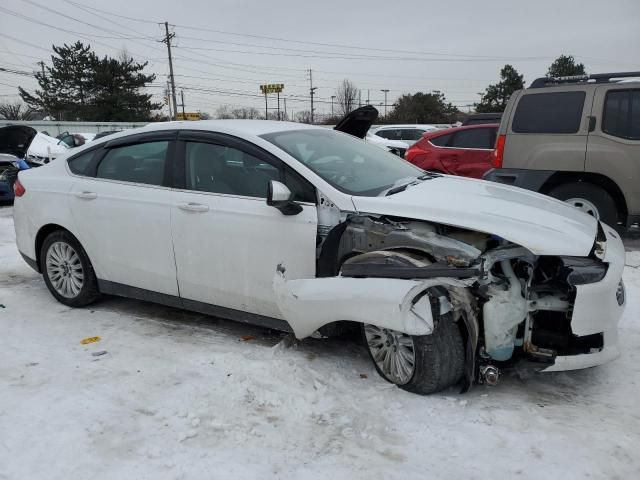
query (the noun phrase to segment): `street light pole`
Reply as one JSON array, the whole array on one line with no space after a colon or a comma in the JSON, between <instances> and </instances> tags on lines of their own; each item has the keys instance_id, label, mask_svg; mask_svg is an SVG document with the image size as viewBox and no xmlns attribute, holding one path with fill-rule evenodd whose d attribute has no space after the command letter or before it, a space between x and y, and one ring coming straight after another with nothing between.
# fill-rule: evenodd
<instances>
[{"instance_id":1,"label":"street light pole","mask_svg":"<svg viewBox=\"0 0 640 480\"><path fill-rule=\"evenodd\" d=\"M333 118L334 114L334 101L336 97L337 96L333 95L331 97L331 115Z\"/></svg>"},{"instance_id":2,"label":"street light pole","mask_svg":"<svg viewBox=\"0 0 640 480\"><path fill-rule=\"evenodd\" d=\"M387 95L389 91L389 89L384 89L380 90L384 93L384 117L386 120L387 112Z\"/></svg>"}]
</instances>

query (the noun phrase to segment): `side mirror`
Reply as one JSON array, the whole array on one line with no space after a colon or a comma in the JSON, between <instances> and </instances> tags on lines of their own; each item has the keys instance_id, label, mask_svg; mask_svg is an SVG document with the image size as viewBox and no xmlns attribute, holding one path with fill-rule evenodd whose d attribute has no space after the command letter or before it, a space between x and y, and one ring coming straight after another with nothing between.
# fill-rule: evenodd
<instances>
[{"instance_id":1,"label":"side mirror","mask_svg":"<svg viewBox=\"0 0 640 480\"><path fill-rule=\"evenodd\" d=\"M267 199L266 201L267 205L275 207L285 215L296 215L302 211L302 206L291 200L292 194L288 187L282 183L271 179L268 185Z\"/></svg>"}]
</instances>

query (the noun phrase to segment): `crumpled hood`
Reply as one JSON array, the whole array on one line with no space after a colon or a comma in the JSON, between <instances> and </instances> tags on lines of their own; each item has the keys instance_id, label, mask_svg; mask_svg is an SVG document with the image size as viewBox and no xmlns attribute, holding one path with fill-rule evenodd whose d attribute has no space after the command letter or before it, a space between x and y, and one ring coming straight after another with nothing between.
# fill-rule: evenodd
<instances>
[{"instance_id":1,"label":"crumpled hood","mask_svg":"<svg viewBox=\"0 0 640 480\"><path fill-rule=\"evenodd\" d=\"M535 255L587 256L593 247L597 229L597 221L592 217L565 203L531 191L487 181L445 175L426 180L403 191L387 197L352 197L354 205L359 212L394 216L435 222L496 235L528 249Z\"/></svg>"}]
</instances>

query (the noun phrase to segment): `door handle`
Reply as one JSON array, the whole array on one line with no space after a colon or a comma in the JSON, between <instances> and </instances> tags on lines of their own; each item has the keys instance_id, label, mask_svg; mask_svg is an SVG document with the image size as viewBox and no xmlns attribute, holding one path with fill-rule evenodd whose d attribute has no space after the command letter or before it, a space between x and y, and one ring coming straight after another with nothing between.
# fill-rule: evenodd
<instances>
[{"instance_id":1,"label":"door handle","mask_svg":"<svg viewBox=\"0 0 640 480\"><path fill-rule=\"evenodd\" d=\"M206 212L209 210L209 206L204 204L189 202L191 203L180 203L176 206L182 210L194 212Z\"/></svg>"},{"instance_id":2,"label":"door handle","mask_svg":"<svg viewBox=\"0 0 640 480\"><path fill-rule=\"evenodd\" d=\"M80 192L76 192L75 195L78 198L90 200L96 199L98 195L94 192L84 191Z\"/></svg>"}]
</instances>

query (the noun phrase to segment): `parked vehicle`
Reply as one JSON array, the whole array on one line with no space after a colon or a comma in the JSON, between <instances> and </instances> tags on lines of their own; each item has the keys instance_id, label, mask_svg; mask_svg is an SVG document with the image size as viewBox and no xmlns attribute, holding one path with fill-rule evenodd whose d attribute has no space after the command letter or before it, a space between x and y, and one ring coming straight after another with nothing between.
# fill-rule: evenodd
<instances>
[{"instance_id":1,"label":"parked vehicle","mask_svg":"<svg viewBox=\"0 0 640 480\"><path fill-rule=\"evenodd\" d=\"M622 78L640 77L640 72L629 72L558 78L543 78L535 80L529 88L515 92L508 103L500 127L493 170L486 173L486 179L544 193L569 203L613 226L630 227L640 222L640 109L640 81L617 81Z\"/></svg>"},{"instance_id":2,"label":"parked vehicle","mask_svg":"<svg viewBox=\"0 0 640 480\"><path fill-rule=\"evenodd\" d=\"M37 132L30 127L20 126L7 126L0 129L0 203L7 203L13 201L14 195L13 186L19 170L31 168L31 164L24 160L27 155L27 152L33 140L36 136Z\"/></svg>"},{"instance_id":3,"label":"parked vehicle","mask_svg":"<svg viewBox=\"0 0 640 480\"><path fill-rule=\"evenodd\" d=\"M462 121L462 126L476 125L481 124L492 124L494 123L499 124L501 120L502 116L502 112L497 112L493 113L478 113L469 115L463 123Z\"/></svg>"},{"instance_id":4,"label":"parked vehicle","mask_svg":"<svg viewBox=\"0 0 640 480\"><path fill-rule=\"evenodd\" d=\"M122 130L111 130L107 131L103 131L96 134L95 135L92 140L96 140L112 134L120 132Z\"/></svg>"},{"instance_id":5,"label":"parked vehicle","mask_svg":"<svg viewBox=\"0 0 640 480\"><path fill-rule=\"evenodd\" d=\"M42 274L47 287L58 301L70 307L84 307L106 293L141 299L292 332L301 339L347 321L359 324L374 366L384 378L406 390L423 394L439 391L461 381L465 390L475 381L496 383L501 369L522 360L539 370L554 371L596 366L618 357L616 327L625 305L622 275L625 253L619 236L609 227L562 202L516 188L470 179L428 173L401 159L348 134L299 123L243 120L223 120L186 123L163 123L112 135L73 150L64 160L18 174L14 212L17 246L27 263ZM340 128L363 138L375 114L358 110Z\"/></svg>"},{"instance_id":6,"label":"parked vehicle","mask_svg":"<svg viewBox=\"0 0 640 480\"><path fill-rule=\"evenodd\" d=\"M483 174L491 168L491 163L498 125L494 124L482 125L477 125L439 130L425 133L421 139L406 151L405 157L408 161L425 170L475 178L482 178Z\"/></svg>"},{"instance_id":7,"label":"parked vehicle","mask_svg":"<svg viewBox=\"0 0 640 480\"><path fill-rule=\"evenodd\" d=\"M421 139L424 133L437 130L438 129L435 125L417 124L404 124L402 125L386 125L379 127L372 131L372 134L380 138L388 140L405 142L406 148Z\"/></svg>"}]
</instances>

